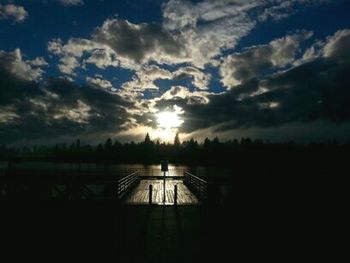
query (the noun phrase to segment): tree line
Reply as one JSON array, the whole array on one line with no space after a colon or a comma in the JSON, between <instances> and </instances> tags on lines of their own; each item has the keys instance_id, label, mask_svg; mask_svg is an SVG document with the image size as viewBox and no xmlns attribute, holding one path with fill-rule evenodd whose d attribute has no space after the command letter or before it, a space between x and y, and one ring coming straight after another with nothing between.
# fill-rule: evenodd
<instances>
[{"instance_id":1,"label":"tree line","mask_svg":"<svg viewBox=\"0 0 350 263\"><path fill-rule=\"evenodd\" d=\"M346 143L341 144L334 140L330 140L325 143L320 143L298 144L292 141L281 143L272 143L266 142L261 139L253 139L246 137L225 141L220 141L217 137L213 139L206 138L202 143L192 139L180 142L179 134L176 134L173 143L163 143L151 140L149 134L146 134L145 139L141 142L137 143L133 142L124 143L108 138L105 142L96 145L84 144L78 139L70 144L63 143L50 146L45 145L37 146L10 147L5 145L0 145L0 160L31 161L83 162L126 163L157 163L165 159L172 163L195 164L213 164L224 163L229 164L233 162L244 162L248 159L268 159L270 155L279 158L282 156L286 157L290 155L301 156L307 155L312 157L324 155L330 155L349 152L350 146L350 141Z\"/></svg>"}]
</instances>

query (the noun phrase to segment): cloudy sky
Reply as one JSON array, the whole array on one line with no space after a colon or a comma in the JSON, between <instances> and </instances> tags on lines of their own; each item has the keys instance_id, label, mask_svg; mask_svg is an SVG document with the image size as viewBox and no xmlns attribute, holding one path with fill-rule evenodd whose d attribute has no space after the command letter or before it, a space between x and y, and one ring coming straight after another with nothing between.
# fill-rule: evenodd
<instances>
[{"instance_id":1,"label":"cloudy sky","mask_svg":"<svg viewBox=\"0 0 350 263\"><path fill-rule=\"evenodd\" d=\"M91 142L111 137L124 141L139 140L149 131L152 139L171 140L178 130L182 139L193 137L198 140L217 136L223 140L247 136L275 141L292 140L301 141L316 141L333 138L343 141L350 138L350 0L195 0L128 0L122 1L94 0L0 0L0 143L56 142L78 138Z\"/></svg>"}]
</instances>

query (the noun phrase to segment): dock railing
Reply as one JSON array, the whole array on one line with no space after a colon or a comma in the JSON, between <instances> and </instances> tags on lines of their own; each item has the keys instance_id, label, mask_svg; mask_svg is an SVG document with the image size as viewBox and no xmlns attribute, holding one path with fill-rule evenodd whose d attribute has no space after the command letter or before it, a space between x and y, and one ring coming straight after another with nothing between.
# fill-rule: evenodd
<instances>
[{"instance_id":1,"label":"dock railing","mask_svg":"<svg viewBox=\"0 0 350 263\"><path fill-rule=\"evenodd\" d=\"M199 197L202 201L206 201L208 198L208 183L207 181L192 174L186 171L184 173L184 182L187 187Z\"/></svg>"},{"instance_id":2,"label":"dock railing","mask_svg":"<svg viewBox=\"0 0 350 263\"><path fill-rule=\"evenodd\" d=\"M76 170L68 171L53 170L55 171L43 171L39 172L28 170L14 170L0 177L0 199L20 199L27 200L31 199L48 200L52 199L69 200L92 199L99 199L120 200L133 189L140 180L138 171L134 171L125 176L121 177L117 175L106 175L85 173L81 173Z\"/></svg>"},{"instance_id":3,"label":"dock railing","mask_svg":"<svg viewBox=\"0 0 350 263\"><path fill-rule=\"evenodd\" d=\"M202 202L209 205L214 205L219 204L220 200L220 195L219 186L217 183L213 182L209 182L206 180L197 176L186 171L184 173L184 183Z\"/></svg>"},{"instance_id":4,"label":"dock railing","mask_svg":"<svg viewBox=\"0 0 350 263\"><path fill-rule=\"evenodd\" d=\"M121 199L134 188L134 186L140 182L139 172L137 170L129 175L118 180L117 187L117 191L116 191L118 199Z\"/></svg>"}]
</instances>

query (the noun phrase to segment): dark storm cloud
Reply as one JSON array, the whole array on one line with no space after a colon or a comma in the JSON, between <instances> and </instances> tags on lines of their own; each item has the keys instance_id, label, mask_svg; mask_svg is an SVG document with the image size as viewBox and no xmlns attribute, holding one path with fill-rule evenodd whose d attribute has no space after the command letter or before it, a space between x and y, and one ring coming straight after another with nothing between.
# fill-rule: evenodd
<instances>
[{"instance_id":1,"label":"dark storm cloud","mask_svg":"<svg viewBox=\"0 0 350 263\"><path fill-rule=\"evenodd\" d=\"M20 78L15 77L6 70L7 69L2 68L0 63L0 106L5 105L10 105L16 101L27 99L33 97L42 95L42 91L36 88L35 82L24 80Z\"/></svg>"},{"instance_id":2,"label":"dark storm cloud","mask_svg":"<svg viewBox=\"0 0 350 263\"><path fill-rule=\"evenodd\" d=\"M184 111L184 124L181 128L183 132L191 132L201 129L217 126L217 131L257 127L275 127L290 123L310 123L316 121L324 121L334 123L345 123L350 121L350 68L349 49L350 30L343 30L328 39L323 49L324 56L316 58L312 61L266 78L262 80L251 79L222 94L207 96L210 102L206 104L189 104L187 98L174 97L173 99L165 99L158 101L156 107L160 109L170 108L173 104L182 107ZM326 52L331 50L335 52Z\"/></svg>"},{"instance_id":3,"label":"dark storm cloud","mask_svg":"<svg viewBox=\"0 0 350 263\"><path fill-rule=\"evenodd\" d=\"M70 38L66 43L59 38L48 41L48 51L53 54L59 57L59 63L58 68L63 73L72 76L76 76L75 70L80 67L85 70L86 64L93 64L100 69L104 69L109 66L118 67L135 70L139 70L144 66L151 62L171 64L189 62L188 53L185 47L184 40L180 41L181 36L171 33L163 28L161 24L155 23L146 23L134 24L126 20L114 19L107 19L100 27L96 27L91 35L88 39L76 38Z\"/></svg>"},{"instance_id":4,"label":"dark storm cloud","mask_svg":"<svg viewBox=\"0 0 350 263\"><path fill-rule=\"evenodd\" d=\"M163 53L164 54L178 56L180 53L182 45L177 41L174 38L170 33L162 29L161 25L155 24L148 24L144 23L140 24L133 24L127 21L114 19L112 20L108 20L100 27L96 29L93 35L93 38L95 42L107 45L111 48L120 56L125 57L137 63L143 62L151 57L155 59Z\"/></svg>"},{"instance_id":5,"label":"dark storm cloud","mask_svg":"<svg viewBox=\"0 0 350 263\"><path fill-rule=\"evenodd\" d=\"M15 76L7 70L0 67L0 143L8 143L20 140L45 139L56 138L62 136L77 136L97 132L107 132L114 133L122 130L122 125L126 123L128 115L125 109L133 106L123 100L117 95L109 93L102 89L90 86L78 86L67 80L61 79L49 79L45 83L40 85L37 83L21 79Z\"/></svg>"},{"instance_id":6,"label":"dark storm cloud","mask_svg":"<svg viewBox=\"0 0 350 263\"><path fill-rule=\"evenodd\" d=\"M41 57L38 57L33 60L23 60L21 50L17 48L11 52L7 52L0 49L0 67L10 72L16 76L22 79L29 80L37 80L41 79L42 75L43 75L44 71L41 67L47 66L47 62Z\"/></svg>"},{"instance_id":7,"label":"dark storm cloud","mask_svg":"<svg viewBox=\"0 0 350 263\"><path fill-rule=\"evenodd\" d=\"M270 90L262 94L247 98L241 101L230 102L233 104L223 111L217 105L225 104L228 95L222 95L223 98L217 97L212 101L212 106L216 110L209 110L225 116L227 121L233 120L235 122L224 129L243 127L261 126L259 127L276 126L291 122L310 122L316 120L323 119L338 123L350 121L350 92L349 88L350 83L350 79L349 75L350 65L333 65L334 62L323 59L300 66L277 77L271 77L263 83ZM214 114L213 122L217 121Z\"/></svg>"}]
</instances>

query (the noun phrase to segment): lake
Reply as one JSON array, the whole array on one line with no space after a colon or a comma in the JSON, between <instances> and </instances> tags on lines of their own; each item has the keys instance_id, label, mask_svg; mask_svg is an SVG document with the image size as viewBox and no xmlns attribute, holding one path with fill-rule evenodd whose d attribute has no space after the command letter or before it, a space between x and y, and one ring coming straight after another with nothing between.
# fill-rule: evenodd
<instances>
[{"instance_id":1,"label":"lake","mask_svg":"<svg viewBox=\"0 0 350 263\"><path fill-rule=\"evenodd\" d=\"M135 194L135 200L130 200L130 203L140 203L139 198L144 203L148 203L148 187L150 183L154 185L155 202L159 202L161 190L161 180L155 180L151 182L146 181L151 178L158 177L162 180L163 174L161 170L161 165L125 164L99 164L83 163L80 165L76 163L35 162L21 162L13 164L11 170L15 172L14 174L23 176L30 175L42 176L59 175L68 175L79 176L90 175L97 176L102 175L123 177L138 170L141 177L145 177L142 184L139 185L138 194ZM170 180L167 186L168 192L173 191L173 184L179 185L179 204L194 204L198 202L183 185L182 180L176 178L184 175L185 170L200 177L205 178L209 181L216 181L215 178L222 177L227 177L235 173L232 169L223 167L201 166L192 166L169 164L169 170L166 174ZM103 194L107 187L102 184L92 184L87 187L98 196ZM8 166L7 162L0 162L0 177L7 174ZM224 196L229 190L228 185L220 184L220 191ZM67 188L65 184L56 186L59 191L63 191ZM168 197L169 200L174 197Z\"/></svg>"},{"instance_id":2,"label":"lake","mask_svg":"<svg viewBox=\"0 0 350 263\"><path fill-rule=\"evenodd\" d=\"M163 176L160 165L128 164L103 164L81 163L80 168L81 172L99 174L97 173L121 176L126 175L134 171L139 171L141 176ZM187 171L201 177L228 176L234 174L234 169L226 167L202 166L192 166L169 164L169 172L166 173L167 176L183 176L184 172ZM34 170L40 172L46 172L60 170L70 170L79 169L79 164L75 163L65 163L43 162L21 162L13 164L13 169L26 170ZM2 170L7 169L8 165L7 162L0 162L0 169Z\"/></svg>"}]
</instances>

